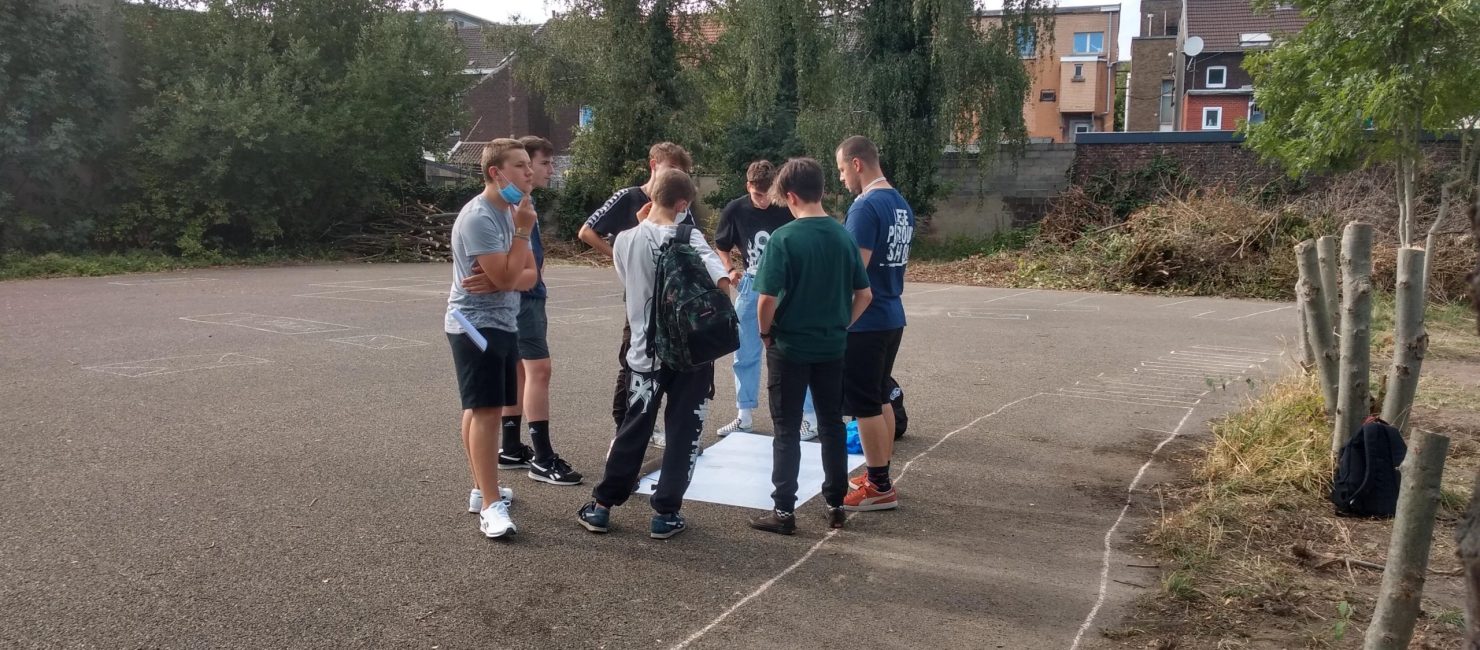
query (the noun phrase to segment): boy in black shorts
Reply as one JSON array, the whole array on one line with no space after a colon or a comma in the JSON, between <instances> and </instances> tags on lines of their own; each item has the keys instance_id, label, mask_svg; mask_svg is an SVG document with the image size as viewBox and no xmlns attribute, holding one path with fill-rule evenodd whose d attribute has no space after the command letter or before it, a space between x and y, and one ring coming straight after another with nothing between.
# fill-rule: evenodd
<instances>
[{"instance_id":1,"label":"boy in black shorts","mask_svg":"<svg viewBox=\"0 0 1480 650\"><path fill-rule=\"evenodd\" d=\"M453 357L464 415L463 440L474 479L475 493L499 495L498 462L500 418L504 407L517 403L517 315L520 291L533 287L538 277L529 241L537 215L527 196L534 182L528 154L519 140L497 139L486 145L480 162L486 189L465 205L453 225L451 239L454 275L444 321ZM505 501L495 498L480 510L479 530L491 539L518 532ZM463 280L475 274L474 267L480 268L497 290L491 294L471 294L462 287ZM465 330L465 322L477 331Z\"/></svg>"},{"instance_id":2,"label":"boy in black shorts","mask_svg":"<svg viewBox=\"0 0 1480 650\"><path fill-rule=\"evenodd\" d=\"M848 211L846 229L853 235L866 268L873 297L866 312L849 329L845 367L844 414L857 418L867 465L867 474L852 481L844 506L849 511L867 511L897 508L899 499L888 475L894 440L893 411L890 404L893 385L890 379L906 322L901 298L915 223L914 211L884 176L880 168L878 150L872 142L860 135L845 139L834 152L841 180L849 190L858 196Z\"/></svg>"},{"instance_id":3,"label":"boy in black shorts","mask_svg":"<svg viewBox=\"0 0 1480 650\"><path fill-rule=\"evenodd\" d=\"M549 434L549 392L552 368L547 337L548 321L546 310L547 291L542 277L544 253L538 220L530 239L538 278L534 287L521 293L517 322L519 333L519 403L504 410L499 460L500 470L528 469L527 475L534 480L555 485L570 486L580 484L584 478L554 451ZM553 174L554 145L549 141L537 136L526 136L519 140L530 157L534 188L548 188ZM494 290L484 273L463 281L464 288L475 294ZM528 416L531 447L519 440L523 416Z\"/></svg>"}]
</instances>

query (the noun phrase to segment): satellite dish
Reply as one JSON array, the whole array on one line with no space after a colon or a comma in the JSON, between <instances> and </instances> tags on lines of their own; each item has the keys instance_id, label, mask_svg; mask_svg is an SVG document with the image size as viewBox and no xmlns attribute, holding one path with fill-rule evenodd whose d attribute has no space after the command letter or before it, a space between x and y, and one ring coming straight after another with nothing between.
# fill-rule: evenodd
<instances>
[{"instance_id":1,"label":"satellite dish","mask_svg":"<svg viewBox=\"0 0 1480 650\"><path fill-rule=\"evenodd\" d=\"M1201 53L1204 48L1204 42L1202 38L1197 36L1189 36L1185 41L1183 48L1183 53L1189 56L1195 56Z\"/></svg>"}]
</instances>

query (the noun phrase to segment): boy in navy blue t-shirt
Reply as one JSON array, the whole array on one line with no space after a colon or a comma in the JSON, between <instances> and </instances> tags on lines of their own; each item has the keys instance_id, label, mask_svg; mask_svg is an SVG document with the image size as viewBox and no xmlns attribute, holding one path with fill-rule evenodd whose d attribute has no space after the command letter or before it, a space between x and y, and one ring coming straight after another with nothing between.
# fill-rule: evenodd
<instances>
[{"instance_id":1,"label":"boy in navy blue t-shirt","mask_svg":"<svg viewBox=\"0 0 1480 650\"><path fill-rule=\"evenodd\" d=\"M857 418L867 465L867 474L852 481L843 506L848 511L890 510L898 506L897 495L889 476L889 464L892 457L895 421L890 403L891 377L906 321L901 298L916 218L911 207L882 174L877 147L865 137L853 136L841 142L835 153L841 181L858 197L850 208L845 225L859 247L873 295L868 308L849 329L845 362L843 414Z\"/></svg>"}]
</instances>

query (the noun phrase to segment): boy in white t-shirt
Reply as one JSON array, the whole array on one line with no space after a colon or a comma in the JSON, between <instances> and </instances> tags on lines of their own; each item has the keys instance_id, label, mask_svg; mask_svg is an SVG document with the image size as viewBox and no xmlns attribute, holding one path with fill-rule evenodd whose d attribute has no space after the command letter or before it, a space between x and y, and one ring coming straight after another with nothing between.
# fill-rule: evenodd
<instances>
[{"instance_id":1,"label":"boy in white t-shirt","mask_svg":"<svg viewBox=\"0 0 1480 650\"><path fill-rule=\"evenodd\" d=\"M636 226L619 233L612 248L616 271L625 290L626 312L631 331L625 362L631 371L627 393L627 409L611 443L602 480L593 490L593 499L577 513L582 526L597 534L609 531L610 508L623 504L632 494L657 418L660 398L667 396L664 417L666 442L660 479L650 503L656 512L651 521L650 536L663 540L685 530L685 521L679 513L699 450L699 438L714 390L712 362L684 372L666 368L649 353L648 328L655 296L656 261L660 248L676 235L676 217L685 212L697 197L692 179L682 171L669 169L657 172L652 182L652 203L644 209L648 216ZM710 277L723 292L730 284L720 259L705 241L702 232L692 228L689 243L703 258Z\"/></svg>"}]
</instances>

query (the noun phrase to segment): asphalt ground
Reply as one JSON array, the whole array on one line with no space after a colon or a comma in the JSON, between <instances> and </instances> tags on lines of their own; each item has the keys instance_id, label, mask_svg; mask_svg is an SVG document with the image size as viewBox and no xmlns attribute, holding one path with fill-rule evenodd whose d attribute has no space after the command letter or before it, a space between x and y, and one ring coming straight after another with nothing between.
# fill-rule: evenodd
<instances>
[{"instance_id":1,"label":"asphalt ground","mask_svg":"<svg viewBox=\"0 0 1480 650\"><path fill-rule=\"evenodd\" d=\"M1288 369L1296 315L1289 304L913 284L905 297L910 320L897 368L912 420L893 463L903 505L896 511L853 515L844 531L828 534L817 498L799 507L799 534L783 538L746 528L750 510L699 502L684 506L691 530L667 542L648 539L645 496L616 510L611 535L590 535L573 518L597 476L612 432L609 406L622 313L612 270L551 266L552 435L560 453L589 477L587 487L555 487L506 472L520 533L511 540L485 540L465 507L469 479L456 432L459 409L442 316L451 270L447 265L338 265L0 283L0 432L0 646L34 647L831 648L1090 648L1158 575L1127 553L1129 539L1156 511L1146 489L1165 477L1159 459L1207 434L1204 424ZM706 436L734 416L733 378L724 362Z\"/></svg>"}]
</instances>

